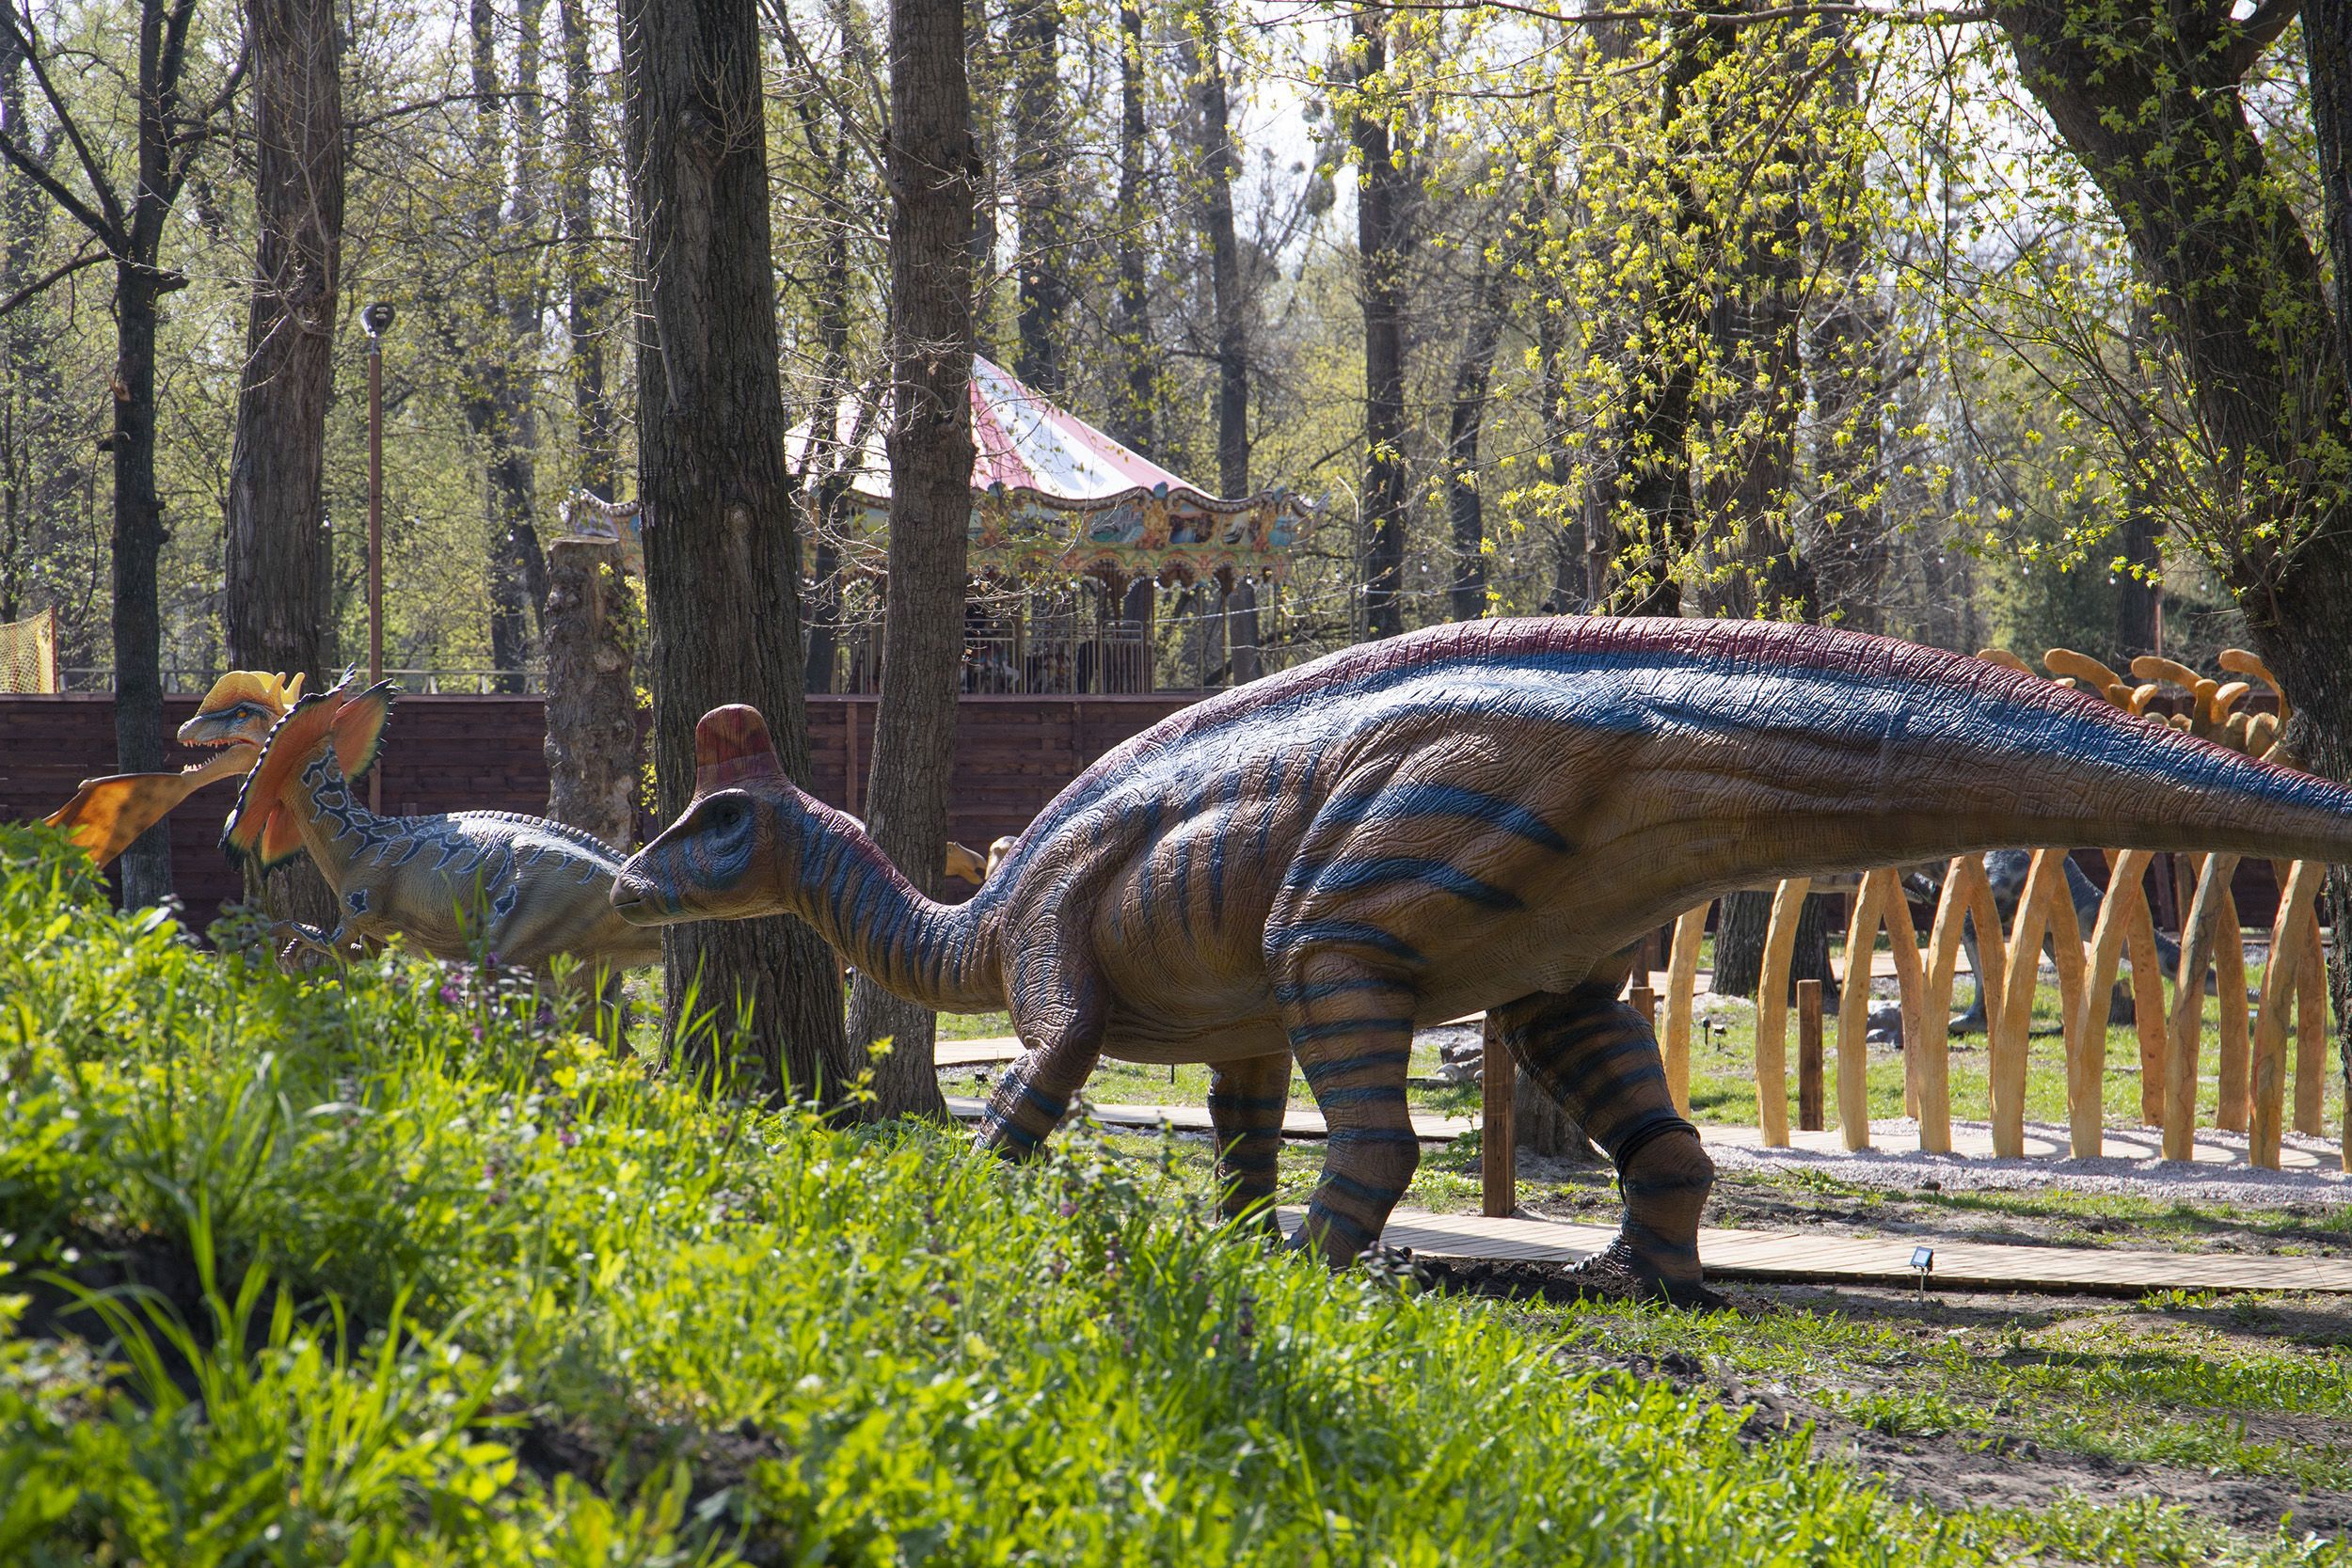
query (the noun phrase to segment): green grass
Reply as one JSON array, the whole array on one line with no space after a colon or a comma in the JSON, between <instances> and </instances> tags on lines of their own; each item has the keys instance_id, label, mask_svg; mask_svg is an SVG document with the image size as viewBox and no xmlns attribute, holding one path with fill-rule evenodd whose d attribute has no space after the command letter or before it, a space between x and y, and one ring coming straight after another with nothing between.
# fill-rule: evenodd
<instances>
[{"instance_id":1,"label":"green grass","mask_svg":"<svg viewBox=\"0 0 2352 1568\"><path fill-rule=\"evenodd\" d=\"M391 959L305 980L189 945L167 920L113 915L53 834L0 831L0 1562L883 1563L1995 1562L2031 1553L2111 1561L2311 1560L2297 1543L2228 1537L2178 1514L2070 1503L2028 1515L1908 1507L1801 1440L1742 1437L1739 1412L1613 1371L1567 1368L1511 1313L1319 1268L1210 1226L1177 1146L1062 1138L1049 1164L1011 1170L932 1127L849 1128L709 1096L542 1019L531 1001ZM1623 1339L1690 1333L1691 1319L1630 1312Z\"/></svg>"}]
</instances>

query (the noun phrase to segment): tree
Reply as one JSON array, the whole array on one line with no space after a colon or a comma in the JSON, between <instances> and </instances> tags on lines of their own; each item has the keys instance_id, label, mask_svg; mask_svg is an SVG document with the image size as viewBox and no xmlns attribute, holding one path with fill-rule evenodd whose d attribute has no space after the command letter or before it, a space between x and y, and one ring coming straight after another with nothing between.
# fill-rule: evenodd
<instances>
[{"instance_id":1,"label":"tree","mask_svg":"<svg viewBox=\"0 0 2352 1568\"><path fill-rule=\"evenodd\" d=\"M811 768L801 666L798 541L785 470L758 40L753 0L623 0L620 15L627 156L637 237L639 441L658 803L665 818L681 811L694 788L694 728L702 713L723 703L749 702L766 714L786 773L806 786ZM850 1077L836 965L821 938L800 922L779 919L680 926L664 932L665 1021L672 1046L706 1062L739 1022L758 1088L832 1097Z\"/></svg>"},{"instance_id":2,"label":"tree","mask_svg":"<svg viewBox=\"0 0 2352 1568\"><path fill-rule=\"evenodd\" d=\"M321 647L326 622L322 499L326 412L332 383L343 216L342 124L338 17L328 0L246 0L246 14L253 78L252 125L258 240L231 457L226 531L225 631L228 659L234 667L326 677Z\"/></svg>"},{"instance_id":3,"label":"tree","mask_svg":"<svg viewBox=\"0 0 2352 1568\"><path fill-rule=\"evenodd\" d=\"M1071 248L1074 237L1068 209L1069 153L1057 72L1061 53L1061 0L1025 0L1013 9L1009 23L1013 89L1011 126L1015 204L1019 215L1016 375L1030 387L1053 396L1063 391L1066 319L1072 302Z\"/></svg>"},{"instance_id":4,"label":"tree","mask_svg":"<svg viewBox=\"0 0 2352 1568\"><path fill-rule=\"evenodd\" d=\"M1221 495L1233 499L1250 494L1249 357L1247 313L1232 188L1240 167L1233 137L1217 7L1205 3L1196 14L1184 36L1192 84L1192 125L1195 146L1194 193L1201 232L1208 245L1215 340L1216 457Z\"/></svg>"},{"instance_id":5,"label":"tree","mask_svg":"<svg viewBox=\"0 0 2352 1568\"><path fill-rule=\"evenodd\" d=\"M167 221L243 75L242 55L209 100L192 100L189 71L196 0L137 0L132 160L135 173L127 187L105 163L102 135L62 91L29 13L0 4L0 37L22 60L72 156L79 190L41 163L18 125L0 126L0 154L84 228L114 265L116 346L110 446L113 474L111 628L115 669L117 762L122 771L159 771L164 760L158 560L167 537L156 481L156 336L162 300L187 281L160 262ZM167 832L160 826L146 832L120 859L123 898L130 907L156 902L171 892Z\"/></svg>"},{"instance_id":6,"label":"tree","mask_svg":"<svg viewBox=\"0 0 2352 1568\"><path fill-rule=\"evenodd\" d=\"M942 874L962 636L974 447L969 403L973 321L971 245L977 164L963 57L963 20L961 0L893 0L890 14L890 186L891 420L886 440L892 474L882 698L877 713L866 821L875 839L921 892L935 895ZM852 989L851 1039L893 1038L893 1049L875 1068L875 1114L946 1116L933 1064L934 1018L929 1011L888 995L861 974Z\"/></svg>"},{"instance_id":7,"label":"tree","mask_svg":"<svg viewBox=\"0 0 2352 1568\"><path fill-rule=\"evenodd\" d=\"M1375 10L1359 10L1352 24L1358 83L1375 85L1353 113L1350 127L1359 165L1358 233L1364 341L1364 467L1362 509L1365 531L1363 578L1367 629L1375 637L1401 634L1406 531L1405 278L1402 271L1410 241L1408 208L1412 182L1392 135L1393 106L1376 94L1386 88L1378 80L1387 64L1389 21Z\"/></svg>"}]
</instances>

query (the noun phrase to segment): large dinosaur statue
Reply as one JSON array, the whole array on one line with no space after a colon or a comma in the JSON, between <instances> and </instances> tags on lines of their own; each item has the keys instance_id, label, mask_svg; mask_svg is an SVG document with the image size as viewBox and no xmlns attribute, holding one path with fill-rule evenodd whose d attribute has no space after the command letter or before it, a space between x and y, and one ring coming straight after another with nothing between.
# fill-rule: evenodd
<instances>
[{"instance_id":1,"label":"large dinosaur statue","mask_svg":"<svg viewBox=\"0 0 2352 1568\"><path fill-rule=\"evenodd\" d=\"M330 932L290 920L277 929L294 943L343 958L367 942L400 936L434 958L457 960L485 950L502 966L536 971L557 955L569 955L590 972L652 964L660 958L659 933L622 920L609 897L622 859L584 832L546 819L486 810L424 816L383 816L368 812L347 782L369 763L397 690L389 681L356 692L352 676L338 687L299 700L272 729L242 788L222 837L223 849L263 870L307 849L337 898L341 919Z\"/></svg>"},{"instance_id":2,"label":"large dinosaur statue","mask_svg":"<svg viewBox=\"0 0 2352 1568\"><path fill-rule=\"evenodd\" d=\"M177 734L182 744L221 748L217 754L177 772L117 774L83 781L72 799L43 821L68 830L70 837L103 868L148 830L198 791L216 782L242 777L252 768L269 730L299 698L304 677L232 670L216 682Z\"/></svg>"},{"instance_id":3,"label":"large dinosaur statue","mask_svg":"<svg viewBox=\"0 0 2352 1568\"><path fill-rule=\"evenodd\" d=\"M1626 1219L1593 1272L1672 1296L1702 1289L1695 1227L1713 1174L1695 1130L1675 1113L1650 1026L1618 999L1634 938L1707 897L1766 880L2018 845L2085 843L2352 860L2352 790L2134 720L2088 696L1976 659L1857 633L1769 623L1561 618L1454 625L1349 649L1185 708L1105 756L1047 806L970 902L947 908L917 896L868 837L787 783L754 709L714 709L698 731L698 791L684 815L624 866L613 898L637 922L798 913L893 991L948 1011L1008 1008L1028 1052L993 1096L984 1142L1012 1155L1035 1150L1103 1053L1148 1063L1207 1062L1229 1212L1267 1197L1293 1060L1300 1066L1330 1129L1304 1233L1337 1265L1374 1243L1419 1160L1405 1088L1413 1029L1486 1007L1526 1069L1576 1113L1619 1167Z\"/></svg>"}]
</instances>

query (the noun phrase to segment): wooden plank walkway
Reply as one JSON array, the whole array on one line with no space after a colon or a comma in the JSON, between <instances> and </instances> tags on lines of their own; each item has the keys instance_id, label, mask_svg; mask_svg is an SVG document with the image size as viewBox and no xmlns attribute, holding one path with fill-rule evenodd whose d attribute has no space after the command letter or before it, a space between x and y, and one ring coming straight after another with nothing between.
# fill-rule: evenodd
<instances>
[{"instance_id":1,"label":"wooden plank walkway","mask_svg":"<svg viewBox=\"0 0 2352 1568\"><path fill-rule=\"evenodd\" d=\"M1918 1235L1860 1238L1792 1232L1705 1228L1699 1242L1707 1274L1711 1280L1911 1285L1917 1279L1908 1263L1915 1246L1929 1245L1935 1253L1930 1289L2022 1290L2134 1295L2163 1289L2352 1293L2352 1259L2027 1246L1966 1242ZM1521 1217L1496 1219L1400 1209L1391 1215L1381 1241L1433 1257L1572 1264L1606 1246L1615 1227ZM1285 1227L1295 1229L1303 1211L1284 1210Z\"/></svg>"},{"instance_id":2,"label":"wooden plank walkway","mask_svg":"<svg viewBox=\"0 0 2352 1568\"><path fill-rule=\"evenodd\" d=\"M1110 1126L1157 1130L1164 1127L1177 1132L1208 1133L1214 1130L1205 1107L1089 1102L1095 1120ZM1475 1128L1473 1119L1415 1113L1411 1117L1415 1132L1422 1142L1445 1144ZM1283 1136L1300 1139L1321 1139L1328 1135L1323 1117L1311 1109L1293 1109L1284 1116ZM978 1120L985 1111L985 1101L976 1098L949 1096L946 1100L951 1114L963 1120Z\"/></svg>"},{"instance_id":3,"label":"wooden plank walkway","mask_svg":"<svg viewBox=\"0 0 2352 1568\"><path fill-rule=\"evenodd\" d=\"M935 1067L943 1069L1011 1063L1024 1053L1020 1041L1010 1036L961 1040L939 1040L935 1048Z\"/></svg>"}]
</instances>

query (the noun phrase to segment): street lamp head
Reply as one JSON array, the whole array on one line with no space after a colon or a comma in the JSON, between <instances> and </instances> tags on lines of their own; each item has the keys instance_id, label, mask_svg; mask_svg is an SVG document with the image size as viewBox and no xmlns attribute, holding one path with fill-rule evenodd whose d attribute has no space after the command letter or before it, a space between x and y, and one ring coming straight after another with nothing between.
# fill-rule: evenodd
<instances>
[{"instance_id":1,"label":"street lamp head","mask_svg":"<svg viewBox=\"0 0 2352 1568\"><path fill-rule=\"evenodd\" d=\"M367 305L362 313L363 324L371 339L379 337L390 328L395 317L394 308L390 303L380 301Z\"/></svg>"}]
</instances>

